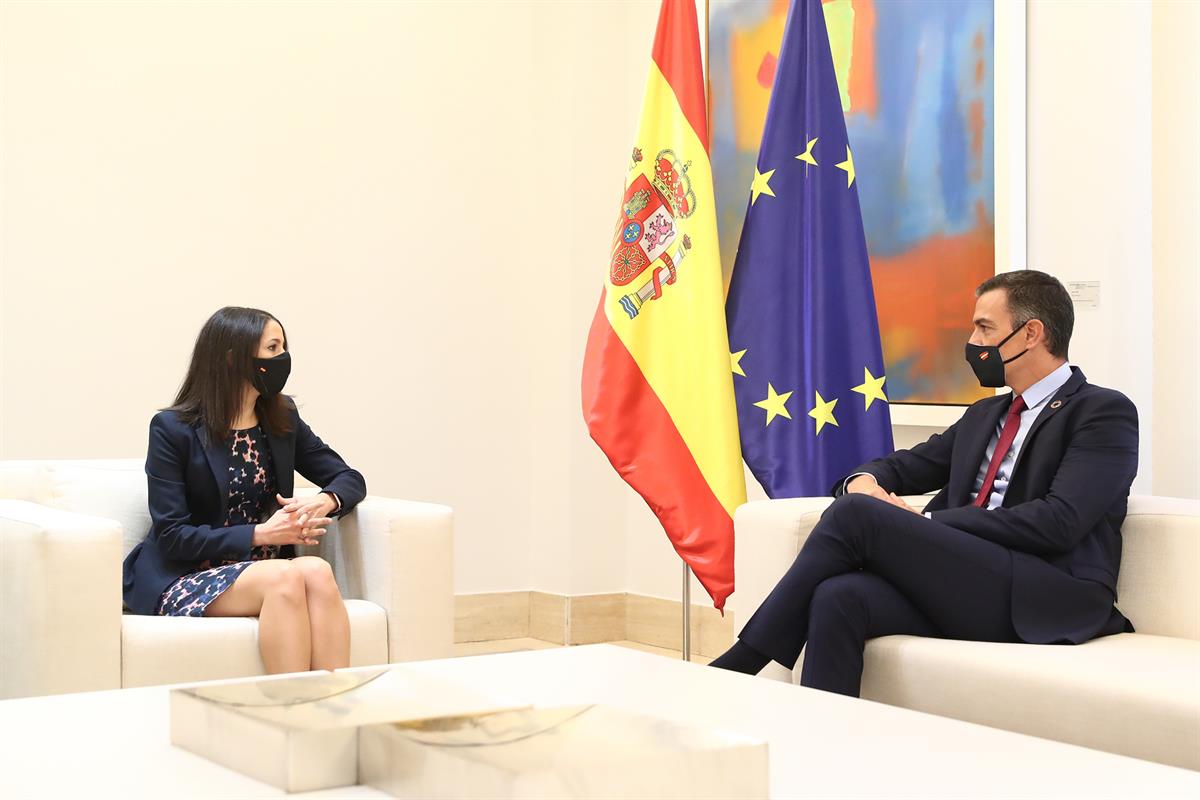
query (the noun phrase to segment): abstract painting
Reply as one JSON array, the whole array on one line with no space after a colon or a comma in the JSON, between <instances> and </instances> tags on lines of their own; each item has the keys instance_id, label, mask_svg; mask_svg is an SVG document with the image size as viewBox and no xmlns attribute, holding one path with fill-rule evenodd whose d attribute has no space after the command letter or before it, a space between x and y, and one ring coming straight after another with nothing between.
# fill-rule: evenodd
<instances>
[{"instance_id":1,"label":"abstract painting","mask_svg":"<svg viewBox=\"0 0 1200 800\"><path fill-rule=\"evenodd\" d=\"M827 0L823 4L855 166L887 370L888 397L893 403L966 404L994 393L982 389L963 362L963 345L969 336L975 286L995 274L994 69L994 0ZM709 0L709 76L712 123L712 158L724 270L733 266L789 5L788 0Z\"/></svg>"}]
</instances>

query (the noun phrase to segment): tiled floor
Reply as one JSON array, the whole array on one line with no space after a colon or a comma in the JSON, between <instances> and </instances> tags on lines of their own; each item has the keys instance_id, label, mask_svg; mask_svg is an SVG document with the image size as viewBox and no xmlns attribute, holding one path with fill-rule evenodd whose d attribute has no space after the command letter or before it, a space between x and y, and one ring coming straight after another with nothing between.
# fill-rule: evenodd
<instances>
[{"instance_id":1,"label":"tiled floor","mask_svg":"<svg viewBox=\"0 0 1200 800\"><path fill-rule=\"evenodd\" d=\"M479 642L457 643L454 647L454 656L466 656L551 648L563 646L533 638L509 639ZM636 642L626 641L615 641L611 644L675 659L680 659L680 651L656 647ZM692 660L698 663L706 664L712 659L694 653Z\"/></svg>"}]
</instances>

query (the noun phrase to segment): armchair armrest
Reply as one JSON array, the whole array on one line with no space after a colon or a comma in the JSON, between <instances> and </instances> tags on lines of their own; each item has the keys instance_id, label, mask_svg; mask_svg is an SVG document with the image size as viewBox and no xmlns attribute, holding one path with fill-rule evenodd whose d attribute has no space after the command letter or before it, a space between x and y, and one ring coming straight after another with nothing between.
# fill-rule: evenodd
<instances>
[{"instance_id":1,"label":"armchair armrest","mask_svg":"<svg viewBox=\"0 0 1200 800\"><path fill-rule=\"evenodd\" d=\"M116 521L59 510L24 501L0 500L0 698L5 698L121 688L122 532Z\"/></svg>"},{"instance_id":2,"label":"armchair armrest","mask_svg":"<svg viewBox=\"0 0 1200 800\"><path fill-rule=\"evenodd\" d=\"M389 661L394 662L448 657L452 655L454 614L453 559L453 511L448 506L370 496L337 522L320 546L320 554L333 564L338 582L345 596L372 601L385 609L387 615Z\"/></svg>"}]
</instances>

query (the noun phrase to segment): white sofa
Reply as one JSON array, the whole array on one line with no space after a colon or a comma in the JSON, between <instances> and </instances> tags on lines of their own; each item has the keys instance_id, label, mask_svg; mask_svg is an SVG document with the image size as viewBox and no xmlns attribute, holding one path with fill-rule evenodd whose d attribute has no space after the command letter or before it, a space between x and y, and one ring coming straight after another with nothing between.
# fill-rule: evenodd
<instances>
[{"instance_id":1,"label":"white sofa","mask_svg":"<svg viewBox=\"0 0 1200 800\"><path fill-rule=\"evenodd\" d=\"M147 483L141 459L72 461L0 461L0 699L17 697L248 676L264 672L257 644L257 618L171 618L122 614L122 561L149 529ZM349 514L332 525L320 545L304 551L330 560L346 601L351 623L351 666L451 656L453 635L452 512L449 507L370 496Z\"/></svg>"},{"instance_id":2,"label":"white sofa","mask_svg":"<svg viewBox=\"0 0 1200 800\"><path fill-rule=\"evenodd\" d=\"M1033 645L954 641L906 636L885 636L867 642L861 697L875 701L1200 771L1200 502L1170 498L1131 496L1128 516L1123 526L1123 554L1118 587L1118 607L1133 621L1138 633L1110 636L1077 646ZM797 554L829 501L826 497L750 502L736 511L736 590L729 602L736 631L750 618ZM775 679L799 681L800 663L792 672L772 663L761 674ZM906 498L910 505L920 508L929 498Z\"/></svg>"}]
</instances>

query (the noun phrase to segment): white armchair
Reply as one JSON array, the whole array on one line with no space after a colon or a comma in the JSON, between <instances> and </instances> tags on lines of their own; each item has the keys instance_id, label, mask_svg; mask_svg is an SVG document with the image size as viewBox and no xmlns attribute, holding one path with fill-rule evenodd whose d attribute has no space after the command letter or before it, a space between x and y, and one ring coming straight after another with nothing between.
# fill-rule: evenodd
<instances>
[{"instance_id":1,"label":"white armchair","mask_svg":"<svg viewBox=\"0 0 1200 800\"><path fill-rule=\"evenodd\" d=\"M1118 585L1118 606L1134 624L1138 633L1109 636L1076 646L1059 646L957 641L905 636L885 636L867 642L861 696L870 700L1196 770L1200 768L1200 502L1165 497L1132 496L1123 529L1123 553ZM797 555L830 500L826 497L750 502L736 510L736 591L728 601L737 631L749 619ZM761 674L774 679L798 682L801 663L791 672L772 662ZM904 498L918 509L930 498Z\"/></svg>"},{"instance_id":2,"label":"white armchair","mask_svg":"<svg viewBox=\"0 0 1200 800\"><path fill-rule=\"evenodd\" d=\"M15 697L249 676L264 672L257 644L257 619L152 617L121 613L122 559L150 530L145 473L141 460L92 460L88 461L0 461L0 699ZM304 551L330 560L346 601L351 623L351 666L450 656L453 637L452 511L449 507L370 496L345 517L334 523L319 546Z\"/></svg>"}]
</instances>

